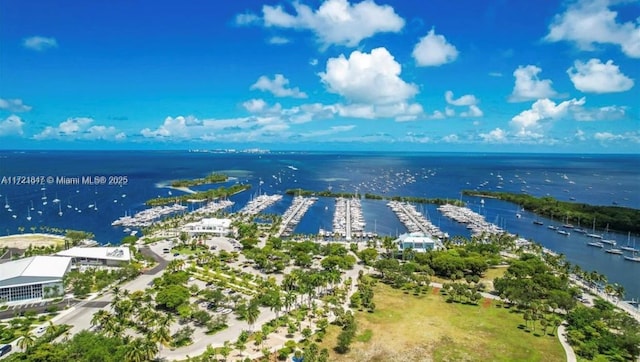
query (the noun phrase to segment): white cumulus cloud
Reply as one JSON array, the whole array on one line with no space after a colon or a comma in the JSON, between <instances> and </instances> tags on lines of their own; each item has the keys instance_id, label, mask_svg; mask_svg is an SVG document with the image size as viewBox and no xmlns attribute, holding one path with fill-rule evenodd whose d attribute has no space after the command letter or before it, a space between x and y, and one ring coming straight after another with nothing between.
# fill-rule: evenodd
<instances>
[{"instance_id":1,"label":"white cumulus cloud","mask_svg":"<svg viewBox=\"0 0 640 362\"><path fill-rule=\"evenodd\" d=\"M612 60L608 60L605 64L598 59L593 58L586 63L576 60L573 66L567 70L568 74L576 89L586 93L606 93L623 92L631 89L634 85L634 81L622 73L617 65L614 64Z\"/></svg>"},{"instance_id":2,"label":"white cumulus cloud","mask_svg":"<svg viewBox=\"0 0 640 362\"><path fill-rule=\"evenodd\" d=\"M154 130L146 128L141 131L141 133L144 137L151 138L167 138L171 137L176 138L188 138L192 137L191 129L197 128L202 126L202 121L192 116L179 116L174 118L169 116L165 118L164 123Z\"/></svg>"},{"instance_id":3,"label":"white cumulus cloud","mask_svg":"<svg viewBox=\"0 0 640 362\"><path fill-rule=\"evenodd\" d=\"M400 78L401 66L385 48L377 48L368 53L363 53L359 51L352 52L348 59L343 55L327 60L326 71L319 73L320 78L330 92L338 94L355 103L378 104L386 104L403 102L417 94L418 90L416 85L407 83Z\"/></svg>"},{"instance_id":4,"label":"white cumulus cloud","mask_svg":"<svg viewBox=\"0 0 640 362\"><path fill-rule=\"evenodd\" d=\"M483 111L476 105L470 105L468 110L460 113L461 117L482 117L483 115Z\"/></svg>"},{"instance_id":5,"label":"white cumulus cloud","mask_svg":"<svg viewBox=\"0 0 640 362\"><path fill-rule=\"evenodd\" d=\"M474 105L478 103L478 101L475 96L470 94L461 96L460 98L456 99L454 99L454 93L449 90L445 92L445 98L448 104L454 105L457 106L467 106Z\"/></svg>"},{"instance_id":6,"label":"white cumulus cloud","mask_svg":"<svg viewBox=\"0 0 640 362\"><path fill-rule=\"evenodd\" d=\"M565 101L558 104L551 100L545 98L537 101L528 109L513 117L510 123L516 130L516 135L520 137L540 137L541 135L543 122L561 119L567 117L573 109L580 109L586 102L584 98Z\"/></svg>"},{"instance_id":7,"label":"white cumulus cloud","mask_svg":"<svg viewBox=\"0 0 640 362\"><path fill-rule=\"evenodd\" d=\"M455 143L459 142L459 137L455 134L450 134L443 137L442 136L442 141L446 143Z\"/></svg>"},{"instance_id":8,"label":"white cumulus cloud","mask_svg":"<svg viewBox=\"0 0 640 362\"><path fill-rule=\"evenodd\" d=\"M633 58L640 58L640 20L621 23L617 20L618 12L611 9L611 5L624 5L624 1L606 0L578 0L571 4L564 13L556 15L549 27L549 32L544 39L551 42L567 41L575 43L579 49L591 51L596 49L595 44L610 44L619 46L624 54ZM628 6L638 6L633 3Z\"/></svg>"},{"instance_id":9,"label":"white cumulus cloud","mask_svg":"<svg viewBox=\"0 0 640 362\"><path fill-rule=\"evenodd\" d=\"M293 6L296 13L290 14L281 5L274 6L264 5L262 11L262 21L264 26L300 30L308 30L314 33L319 42L324 47L331 45L357 46L362 40L383 32L399 32L404 26L404 20L394 12L393 6L385 5L379 5L371 0L366 0L352 5L346 0L326 0L315 10L308 6L299 2L294 2ZM236 22L242 24L254 23L255 19L245 14L236 18Z\"/></svg>"},{"instance_id":10,"label":"white cumulus cloud","mask_svg":"<svg viewBox=\"0 0 640 362\"><path fill-rule=\"evenodd\" d=\"M454 93L449 90L445 92L445 99L448 104L455 106L467 106L468 110L460 113L460 117L482 117L483 113L481 109L476 105L480 102L474 95L470 94L464 95L456 99L454 97ZM447 107L445 111L446 115L451 117L455 115L455 110Z\"/></svg>"},{"instance_id":11,"label":"white cumulus cloud","mask_svg":"<svg viewBox=\"0 0 640 362\"><path fill-rule=\"evenodd\" d=\"M23 135L23 127L25 123L21 118L15 115L11 115L6 118L0 122L0 136Z\"/></svg>"},{"instance_id":12,"label":"white cumulus cloud","mask_svg":"<svg viewBox=\"0 0 640 362\"><path fill-rule=\"evenodd\" d=\"M20 99L4 99L0 98L0 109L3 109L12 112L27 112L29 111L33 108L23 103L24 102Z\"/></svg>"},{"instance_id":13,"label":"white cumulus cloud","mask_svg":"<svg viewBox=\"0 0 640 362\"><path fill-rule=\"evenodd\" d=\"M534 100L544 98L548 98L556 96L557 94L552 87L552 81L548 79L540 80L537 75L543 70L535 65L529 65L525 66L520 66L514 71L515 83L512 93L509 99L512 102L518 102Z\"/></svg>"},{"instance_id":14,"label":"white cumulus cloud","mask_svg":"<svg viewBox=\"0 0 640 362\"><path fill-rule=\"evenodd\" d=\"M77 118L70 118L62 122L57 127L48 126L41 132L32 137L37 140L54 139L71 141L74 140L119 140L125 138L125 135L112 126L93 125L94 119L83 117Z\"/></svg>"},{"instance_id":15,"label":"white cumulus cloud","mask_svg":"<svg viewBox=\"0 0 640 362\"><path fill-rule=\"evenodd\" d=\"M487 133L482 133L479 135L481 139L485 142L490 143L502 143L506 141L507 139L507 133L503 130L501 128L497 128Z\"/></svg>"},{"instance_id":16,"label":"white cumulus cloud","mask_svg":"<svg viewBox=\"0 0 640 362\"><path fill-rule=\"evenodd\" d=\"M615 120L624 119L626 115L626 107L622 106L617 106L607 106L596 108L585 108L581 107L572 109L573 116L576 121L611 121Z\"/></svg>"},{"instance_id":17,"label":"white cumulus cloud","mask_svg":"<svg viewBox=\"0 0 640 362\"><path fill-rule=\"evenodd\" d=\"M442 35L435 34L435 30L431 29L427 35L420 39L420 40L414 47L412 54L418 66L438 66L455 61L459 53L455 46L447 42L446 38Z\"/></svg>"},{"instance_id":18,"label":"white cumulus cloud","mask_svg":"<svg viewBox=\"0 0 640 362\"><path fill-rule=\"evenodd\" d=\"M50 48L54 48L58 47L56 39L52 37L33 36L28 38L23 39L23 45L25 48L37 51L42 51L46 50Z\"/></svg>"},{"instance_id":19,"label":"white cumulus cloud","mask_svg":"<svg viewBox=\"0 0 640 362\"><path fill-rule=\"evenodd\" d=\"M271 93L277 97L282 97L305 98L307 97L306 93L302 92L299 88L288 88L289 84L289 80L281 74L276 74L272 80L266 76L260 76L258 80L249 88L253 90L255 89L263 91L267 91Z\"/></svg>"}]
</instances>

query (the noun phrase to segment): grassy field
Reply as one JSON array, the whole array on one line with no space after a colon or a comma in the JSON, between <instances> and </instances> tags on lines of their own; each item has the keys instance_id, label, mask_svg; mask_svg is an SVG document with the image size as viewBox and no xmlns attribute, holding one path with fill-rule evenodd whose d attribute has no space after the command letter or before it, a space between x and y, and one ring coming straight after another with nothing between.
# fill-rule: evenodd
<instances>
[{"instance_id":1,"label":"grassy field","mask_svg":"<svg viewBox=\"0 0 640 362\"><path fill-rule=\"evenodd\" d=\"M565 354L556 336L536 336L517 327L523 322L521 314L483 302L476 306L453 303L446 303L442 296L430 292L426 295L416 296L399 291L380 283L375 288L375 299L376 309L375 313L357 312L358 333L349 353L345 355L338 355L333 350L339 330L337 326L331 326L321 345L331 350L331 361L496 361L565 361Z\"/></svg>"}]
</instances>

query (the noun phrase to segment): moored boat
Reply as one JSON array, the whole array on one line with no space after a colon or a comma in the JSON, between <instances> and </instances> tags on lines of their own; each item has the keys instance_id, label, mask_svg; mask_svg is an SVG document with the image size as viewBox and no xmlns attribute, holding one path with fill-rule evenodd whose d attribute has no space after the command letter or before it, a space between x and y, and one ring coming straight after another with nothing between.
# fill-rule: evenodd
<instances>
[{"instance_id":1,"label":"moored boat","mask_svg":"<svg viewBox=\"0 0 640 362\"><path fill-rule=\"evenodd\" d=\"M633 256L626 256L625 254L624 259L626 260L634 262L640 262L640 256L637 255L637 252L635 252L631 255Z\"/></svg>"},{"instance_id":2,"label":"moored boat","mask_svg":"<svg viewBox=\"0 0 640 362\"><path fill-rule=\"evenodd\" d=\"M623 253L624 252L620 249L614 248L610 248L612 249L607 249L604 251L611 254L622 255Z\"/></svg>"}]
</instances>

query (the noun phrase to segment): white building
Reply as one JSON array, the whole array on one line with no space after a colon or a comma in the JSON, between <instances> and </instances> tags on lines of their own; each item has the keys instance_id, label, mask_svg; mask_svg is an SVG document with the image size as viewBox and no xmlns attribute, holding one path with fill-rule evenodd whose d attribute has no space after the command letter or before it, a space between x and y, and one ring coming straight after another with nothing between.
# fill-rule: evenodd
<instances>
[{"instance_id":1,"label":"white building","mask_svg":"<svg viewBox=\"0 0 640 362\"><path fill-rule=\"evenodd\" d=\"M394 240L397 244L400 251L411 248L414 252L425 252L431 250L439 250L444 249L444 247L440 240L423 233L419 232L415 232L413 233L407 233L400 235L398 239Z\"/></svg>"},{"instance_id":2,"label":"white building","mask_svg":"<svg viewBox=\"0 0 640 362\"><path fill-rule=\"evenodd\" d=\"M198 222L188 223L182 227L182 231L186 232L191 236L205 234L211 234L221 236L227 235L231 229L231 220L229 219L204 218Z\"/></svg>"},{"instance_id":3,"label":"white building","mask_svg":"<svg viewBox=\"0 0 640 362\"><path fill-rule=\"evenodd\" d=\"M64 275L68 272L71 266L71 257L45 256L34 256L0 264L0 301L11 302L29 300L36 300L64 294L63 279Z\"/></svg>"},{"instance_id":4,"label":"white building","mask_svg":"<svg viewBox=\"0 0 640 362\"><path fill-rule=\"evenodd\" d=\"M55 255L73 258L73 265L114 266L119 266L131 262L131 255L130 250L126 245L121 247L74 247L67 250L60 251Z\"/></svg>"}]
</instances>

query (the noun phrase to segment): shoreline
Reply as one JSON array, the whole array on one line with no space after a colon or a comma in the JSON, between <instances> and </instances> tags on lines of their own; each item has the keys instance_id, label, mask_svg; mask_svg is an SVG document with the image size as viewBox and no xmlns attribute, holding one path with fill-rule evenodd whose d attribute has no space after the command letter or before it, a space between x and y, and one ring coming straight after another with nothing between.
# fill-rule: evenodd
<instances>
[{"instance_id":1,"label":"shoreline","mask_svg":"<svg viewBox=\"0 0 640 362\"><path fill-rule=\"evenodd\" d=\"M0 237L0 247L8 246L6 247L26 250L30 246L50 246L52 245L57 246L64 245L64 236L52 234L38 233L26 233L24 234L16 234Z\"/></svg>"}]
</instances>

